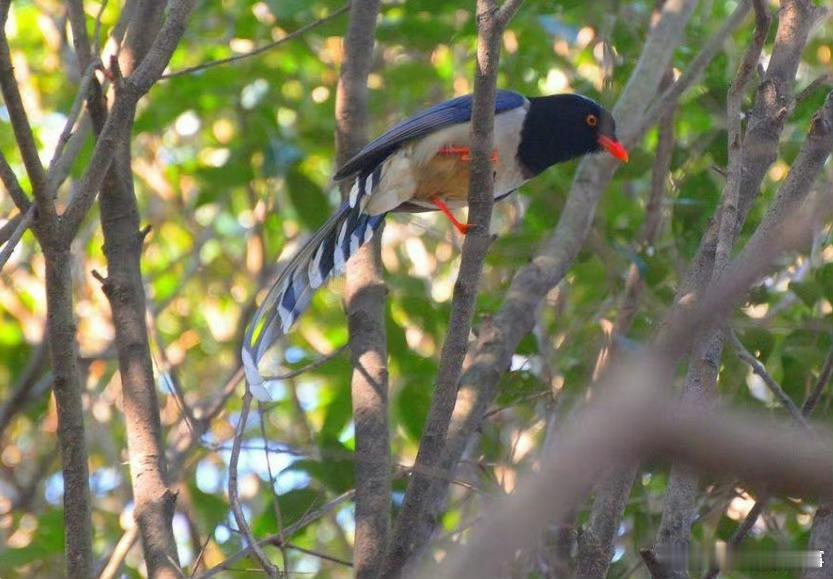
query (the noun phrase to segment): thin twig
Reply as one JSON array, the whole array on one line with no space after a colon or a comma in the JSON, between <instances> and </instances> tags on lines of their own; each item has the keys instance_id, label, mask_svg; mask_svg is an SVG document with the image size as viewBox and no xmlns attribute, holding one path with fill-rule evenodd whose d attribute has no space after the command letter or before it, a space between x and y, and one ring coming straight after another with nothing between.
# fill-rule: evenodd
<instances>
[{"instance_id":1,"label":"thin twig","mask_svg":"<svg viewBox=\"0 0 833 579\"><path fill-rule=\"evenodd\" d=\"M4 154L0 150L0 180L6 188L8 192L15 204L21 212L28 210L31 203L29 198L21 186L14 172L8 162Z\"/></svg>"},{"instance_id":2,"label":"thin twig","mask_svg":"<svg viewBox=\"0 0 833 579\"><path fill-rule=\"evenodd\" d=\"M264 376L263 380L267 382L270 381L277 381L293 379L301 375L315 370L325 365L345 352L350 348L349 344L345 344L333 352L322 357L302 367L285 373L272 376Z\"/></svg>"},{"instance_id":3,"label":"thin twig","mask_svg":"<svg viewBox=\"0 0 833 579\"><path fill-rule=\"evenodd\" d=\"M87 66L83 74L74 100L69 112L63 129L60 135L47 171L47 183L49 195L53 196L70 171L73 163L80 149L72 155L67 155L64 159L65 148L73 134L73 130L83 110L84 103L87 98L90 87L93 80L95 71L102 63L96 59Z\"/></svg>"},{"instance_id":4,"label":"thin twig","mask_svg":"<svg viewBox=\"0 0 833 579\"><path fill-rule=\"evenodd\" d=\"M228 486L229 501L239 530L258 562L269 577L279 577L280 571L271 562L262 549L261 545L256 540L246 519L239 496L238 485L238 464L242 440L245 434L245 429L252 401L252 395L247 386L242 402L242 407L235 432L234 441L229 463Z\"/></svg>"},{"instance_id":5,"label":"thin twig","mask_svg":"<svg viewBox=\"0 0 833 579\"><path fill-rule=\"evenodd\" d=\"M280 546L295 550L321 559L339 564L348 567L353 567L353 563L350 561L342 559L299 546L291 543L288 543Z\"/></svg>"},{"instance_id":6,"label":"thin twig","mask_svg":"<svg viewBox=\"0 0 833 579\"><path fill-rule=\"evenodd\" d=\"M302 35L311 30L327 23L335 19L346 12L351 8L351 4L348 3L329 15L306 25L278 40L257 48L248 52L223 59L207 62L202 64L165 74L160 77L160 80L165 80L199 72L207 69L232 63L247 59L274 49Z\"/></svg>"},{"instance_id":7,"label":"thin twig","mask_svg":"<svg viewBox=\"0 0 833 579\"><path fill-rule=\"evenodd\" d=\"M137 524L134 524L122 535L97 577L99 579L114 579L120 575L125 560L129 552L139 539L139 528Z\"/></svg>"},{"instance_id":8,"label":"thin twig","mask_svg":"<svg viewBox=\"0 0 833 579\"><path fill-rule=\"evenodd\" d=\"M641 137L656 121L663 114L675 106L678 100L688 89L692 87L716 56L723 52L725 42L743 22L751 7L751 0L744 0L735 9L715 35L711 37L679 78L664 91L659 94L649 106L638 123L634 124L632 130L623 133L622 140L628 143Z\"/></svg>"},{"instance_id":9,"label":"thin twig","mask_svg":"<svg viewBox=\"0 0 833 579\"><path fill-rule=\"evenodd\" d=\"M824 390L830 382L833 371L833 347L827 355L818 379L815 385L802 406L802 413L805 417L809 417L815 409L819 401Z\"/></svg>"},{"instance_id":10,"label":"thin twig","mask_svg":"<svg viewBox=\"0 0 833 579\"><path fill-rule=\"evenodd\" d=\"M764 382L783 407L786 408L794 420L804 428L809 429L810 426L805 417L789 396L767 370L763 364L745 347L733 330L729 330L729 335L736 349L739 358L748 364L751 368Z\"/></svg>"},{"instance_id":11,"label":"thin twig","mask_svg":"<svg viewBox=\"0 0 833 579\"><path fill-rule=\"evenodd\" d=\"M267 442L265 405L258 401L259 423L264 444L263 452L266 465L272 495L273 507L279 532L280 546L279 546L283 560L284 574L289 575L289 561L286 549L284 534L284 522L282 511L280 505L280 499L276 487L276 479L271 466L271 458Z\"/></svg>"},{"instance_id":12,"label":"thin twig","mask_svg":"<svg viewBox=\"0 0 833 579\"><path fill-rule=\"evenodd\" d=\"M35 211L35 206L31 204L19 221L16 227L7 241L2 246L0 250L0 272L2 270L17 245L25 232L34 219Z\"/></svg>"},{"instance_id":13,"label":"thin twig","mask_svg":"<svg viewBox=\"0 0 833 579\"><path fill-rule=\"evenodd\" d=\"M287 540L312 523L327 515L343 503L352 500L355 494L355 490L350 490L340 495L316 510L308 513L300 519L283 530L282 534ZM231 568L236 564L250 555L253 549L252 546L247 546L216 566L199 576L199 579L208 579L217 575ZM268 545L275 545L280 539L280 535L275 535L261 540L256 544L260 547Z\"/></svg>"},{"instance_id":14,"label":"thin twig","mask_svg":"<svg viewBox=\"0 0 833 579\"><path fill-rule=\"evenodd\" d=\"M8 42L4 27L0 29L0 88L25 168L31 182L35 197L41 207L40 211L50 218L55 214L54 202L46 196L46 177L44 169L41 163L34 137L21 96L17 80L14 75L14 69Z\"/></svg>"}]
</instances>

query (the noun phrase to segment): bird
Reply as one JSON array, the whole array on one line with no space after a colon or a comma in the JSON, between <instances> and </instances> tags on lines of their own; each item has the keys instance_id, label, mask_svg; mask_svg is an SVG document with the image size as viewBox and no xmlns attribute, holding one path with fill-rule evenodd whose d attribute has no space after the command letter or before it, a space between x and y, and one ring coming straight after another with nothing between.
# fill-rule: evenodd
<instances>
[{"instance_id":1,"label":"bird","mask_svg":"<svg viewBox=\"0 0 833 579\"><path fill-rule=\"evenodd\" d=\"M471 157L470 136L473 96L469 94L440 103L398 124L371 142L340 167L332 177L335 184L354 179L348 198L302 247L282 270L248 324L241 353L246 379L255 398L269 400L258 366L268 349L287 332L308 307L315 291L329 279L342 272L349 258L375 235L389 212L410 212L441 211L461 234L466 234L470 226L459 221L451 211L467 204ZM506 198L524 184L552 166L589 154L606 151L620 161L627 162L629 153L616 137L616 122L611 113L591 98L570 92L531 98L510 90L498 90L495 97L493 167L495 201Z\"/></svg>"}]
</instances>

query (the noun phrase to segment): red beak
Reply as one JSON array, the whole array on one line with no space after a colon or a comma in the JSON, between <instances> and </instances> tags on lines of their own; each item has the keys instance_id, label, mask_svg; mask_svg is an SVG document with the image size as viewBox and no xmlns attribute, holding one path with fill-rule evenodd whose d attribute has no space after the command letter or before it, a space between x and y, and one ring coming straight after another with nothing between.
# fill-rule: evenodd
<instances>
[{"instance_id":1,"label":"red beak","mask_svg":"<svg viewBox=\"0 0 833 579\"><path fill-rule=\"evenodd\" d=\"M629 155L628 152L620 142L604 135L600 135L598 139L599 144L605 149L614 157L622 162L627 163L629 159Z\"/></svg>"}]
</instances>

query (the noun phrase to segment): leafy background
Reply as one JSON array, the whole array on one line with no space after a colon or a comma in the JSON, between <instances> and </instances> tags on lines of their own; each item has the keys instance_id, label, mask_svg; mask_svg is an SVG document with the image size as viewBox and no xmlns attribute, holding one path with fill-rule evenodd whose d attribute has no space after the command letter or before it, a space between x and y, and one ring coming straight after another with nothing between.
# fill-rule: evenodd
<instances>
[{"instance_id":1,"label":"leafy background","mask_svg":"<svg viewBox=\"0 0 833 579\"><path fill-rule=\"evenodd\" d=\"M328 180L334 169L334 103L346 16L341 16L261 56L162 81L142 103L135 130L133 164L144 222L153 227L145 246L143 266L163 421L172 453L191 427L183 418L183 403L197 415L218 396L237 366L243 326L261 289L277 267L335 208L338 196ZM648 283L626 346L636 348L655 331L718 203L726 160L725 98L752 25L741 28L682 103L675 119L676 141L661 236L653 247L638 246L657 137L649 133L613 182L597 212L587 247L542 310L535 334L524 341L501 385L501 396L460 476L469 483L453 487L436 553L463 536L489 498L511 491L519 473L530 470L553 428L591 393L594 369L618 315L628 267L635 263ZM251 419L241 464L241 493L257 536L271 535L353 486L353 447L346 326L338 281L317 296L311 309L270 361L276 372L330 357L325 365L272 385L273 402ZM0 418L0 574L4 577L61 575L63 553L62 486L56 436L56 415L42 343L45 319L44 263L31 234L27 234L0 277ZM403 467L412 463L429 403L459 258L460 238L441 217L394 216L385 230L383 257L390 291L387 313L391 373L394 461ZM582 92L611 106L636 62L649 22L653 1L541 1L527 3L504 36L499 85L532 95L563 91ZM372 135L431 103L471 91L476 32L471 2L412 0L383 4L371 83ZM105 269L97 215L90 217L73 252L79 341L84 371L97 557L104 558L133 522L118 373L108 304L91 271ZM815 252L784 261L782 271L761 283L732 322L741 338L798 403L814 383L831 340L833 257L828 231L820 231ZM171 468L181 497L174 523L183 565L215 565L241 548L225 493L231 439L241 403L234 395L185 459ZM18 76L43 157L47 163L76 92L61 2L14 2L7 26ZM290 0L226 2L201 4L170 67L172 71L234 55L275 40L342 7L339 2ZM512 275L556 224L575 166L571 163L548 172L496 209L495 230L500 236L488 258L478 310L481 317L495 311ZM619 534L611 577L634 573L639 548L653 543L669 472L666 464L647 464L635 486ZM746 493L733 497L733 480L709 479L695 531L698 550L730 537L753 502ZM749 549L801 548L806 544L813 506L797 499L775 500L748 540ZM723 402L767 414L784 412L730 348L723 357L719 386ZM293 536L292 544L349 561L354 527L350 502ZM790 117L779 158L765 180L763 198L768 201L784 176L825 93L817 90ZM673 64L681 72L735 6L735 1L702 1ZM799 88L831 69L833 28L816 32L799 71ZM325 577L350 577L345 566L290 548L287 563L292 573ZM22 168L4 108L0 108L0 145L16 169ZM139 578L144 572L139 546L129 553L124 575ZM103 9L103 34L115 26L121 7L112 2ZM826 394L815 417L830 421L832 396ZM759 203L746 226L747 233L758 223L765 203ZM15 406L13 394L30 385L34 394ZM14 205L4 196L0 214L12 215ZM85 2L91 23L101 4ZM245 562L227 576L250 576ZM404 479L395 483L395 501L401 501ZM524 556L519 556L518 574L525 577ZM77 166L89 159L91 144Z\"/></svg>"}]
</instances>

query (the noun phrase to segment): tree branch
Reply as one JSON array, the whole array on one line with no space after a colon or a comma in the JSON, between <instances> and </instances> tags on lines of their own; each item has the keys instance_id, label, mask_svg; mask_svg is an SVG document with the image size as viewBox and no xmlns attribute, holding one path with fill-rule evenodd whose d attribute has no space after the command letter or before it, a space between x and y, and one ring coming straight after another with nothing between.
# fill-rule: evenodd
<instances>
[{"instance_id":1,"label":"tree branch","mask_svg":"<svg viewBox=\"0 0 833 579\"><path fill-rule=\"evenodd\" d=\"M379 576L389 540L391 499L391 473L387 354L385 319L387 287L384 283L380 232L347 263L345 295L353 370L351 389L356 442L355 469L356 476L354 561L356 578L374 579ZM350 12L348 27L344 42L345 57L337 89L336 106L338 164L343 164L366 144L369 123L367 79L371 70L376 23L380 8L380 0L366 0L354 4ZM342 191L343 196L349 195L346 184Z\"/></svg>"},{"instance_id":2,"label":"tree branch","mask_svg":"<svg viewBox=\"0 0 833 579\"><path fill-rule=\"evenodd\" d=\"M757 66L768 32L771 19L762 0L753 0L756 21L753 41L745 52L736 76L729 89L727 103L728 141L727 145L729 161L727 178L717 224L713 263L710 272L702 274L705 285L717 283L730 259L736 235L740 231L738 210L741 182L744 169L742 164L745 144L741 129L741 105L751 78ZM661 522L657 533L654 551L642 550L642 556L646 563L650 562L652 576L656 579L687 579L692 515L696 508L699 478L687 465L673 464L671 470ZM709 412L716 396L716 385L724 341L724 333L719 327L699 337L693 348L682 396L689 403Z\"/></svg>"},{"instance_id":3,"label":"tree branch","mask_svg":"<svg viewBox=\"0 0 833 579\"><path fill-rule=\"evenodd\" d=\"M2 245L2 249L0 249L0 272L2 270L17 245L25 232L33 221L35 216L35 206L31 205L22 215L20 215L11 222L17 223L15 227L8 239Z\"/></svg>"},{"instance_id":4,"label":"tree branch","mask_svg":"<svg viewBox=\"0 0 833 579\"><path fill-rule=\"evenodd\" d=\"M4 155L0 151L0 179L17 207L22 212L28 210L31 203L27 195L22 188L16 176Z\"/></svg>"},{"instance_id":5,"label":"tree branch","mask_svg":"<svg viewBox=\"0 0 833 579\"><path fill-rule=\"evenodd\" d=\"M755 374L757 374L764 382L783 407L788 410L793 419L799 424L805 428L810 427L802 413L776 380L768 373L765 367L743 344L738 337L735 332L730 330L729 336L737 352L739 358L749 365Z\"/></svg>"},{"instance_id":6,"label":"tree branch","mask_svg":"<svg viewBox=\"0 0 833 579\"><path fill-rule=\"evenodd\" d=\"M195 0L173 0L169 6L166 20L147 53L133 74L121 81L121 86L117 86L115 103L100 133L87 170L81 182L78 194L71 199L62 217L61 234L64 239L72 239L92 205L109 169L112 158L112 153L125 138L131 127L137 102L161 76L185 30Z\"/></svg>"},{"instance_id":7,"label":"tree branch","mask_svg":"<svg viewBox=\"0 0 833 579\"><path fill-rule=\"evenodd\" d=\"M351 9L351 4L348 3L327 16L318 20L312 22L290 33L278 40L257 48L251 51L231 57L208 62L195 66L165 74L160 77L160 80L166 80L203 71L207 69L233 63L259 55L272 50L306 33L335 19Z\"/></svg>"},{"instance_id":8,"label":"tree branch","mask_svg":"<svg viewBox=\"0 0 833 579\"><path fill-rule=\"evenodd\" d=\"M142 248L147 231L140 231L140 215L133 182L130 139L133 121L131 116L122 138L111 153L112 160L102 185L100 200L100 215L104 240L104 252L107 262L107 278L102 281L102 288L109 301L115 330L123 399L131 482L135 504L134 515L140 530L145 560L150 576L164 578L182 576L172 523L177 495L169 484L156 384L150 350L146 312L146 299L141 270ZM165 2L157 0L139 0L132 18L128 22L124 45L119 55L119 69L130 78L136 68L143 64L153 39L160 37ZM99 110L91 110L95 126L102 126L103 101ZM187 419L190 415L187 409L183 412Z\"/></svg>"},{"instance_id":9,"label":"tree branch","mask_svg":"<svg viewBox=\"0 0 833 579\"><path fill-rule=\"evenodd\" d=\"M449 327L444 341L435 391L420 443L414 471L410 479L384 568L384 577L397 577L426 543L429 533L420 536L420 523L429 509L429 491L437 482L431 474L439 467L456 398L463 360L466 354L484 260L493 239L489 231L494 201L491 156L493 145L494 107L502 33L511 16L519 9L520 2L510 1L501 13L495 0L477 0L478 41L477 65L471 122L471 142L472 158L469 188L469 224L473 225L463 244L461 263L454 289Z\"/></svg>"},{"instance_id":10,"label":"tree branch","mask_svg":"<svg viewBox=\"0 0 833 579\"><path fill-rule=\"evenodd\" d=\"M34 137L14 74L14 70L9 46L5 31L5 13L0 28L0 87L25 168L30 180L34 194L43 216L49 219L53 218L55 214L54 201L46 195L45 171L41 163ZM4 177L4 182L8 186Z\"/></svg>"},{"instance_id":11,"label":"tree branch","mask_svg":"<svg viewBox=\"0 0 833 579\"><path fill-rule=\"evenodd\" d=\"M228 493L231 506L238 529L243 537L248 548L265 572L270 577L278 577L281 573L271 562L254 536L247 522L239 496L238 487L238 464L242 441L244 435L252 400L252 395L248 388L244 394L242 408L239 416L229 463L228 486ZM209 572L203 576L210 576Z\"/></svg>"}]
</instances>

